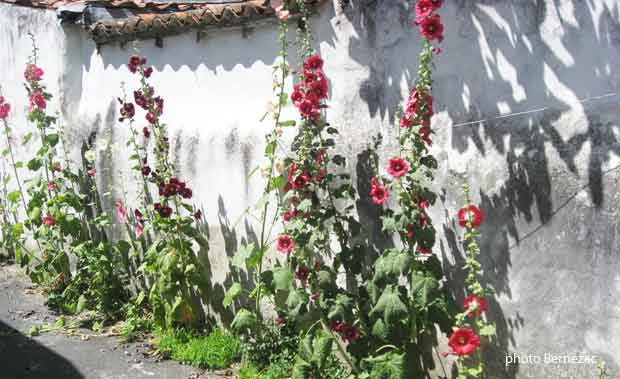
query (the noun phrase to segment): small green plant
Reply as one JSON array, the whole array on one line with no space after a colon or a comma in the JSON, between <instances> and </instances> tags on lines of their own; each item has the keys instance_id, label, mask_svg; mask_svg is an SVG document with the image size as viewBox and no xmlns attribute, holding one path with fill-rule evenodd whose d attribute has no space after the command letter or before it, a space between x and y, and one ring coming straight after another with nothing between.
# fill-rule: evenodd
<instances>
[{"instance_id":1,"label":"small green plant","mask_svg":"<svg viewBox=\"0 0 620 379\"><path fill-rule=\"evenodd\" d=\"M234 362L240 358L241 354L241 342L233 335L221 329L217 329L206 335L198 335L191 331L184 329L179 329L174 331L160 331L156 333L157 335L155 342L159 350L173 359L196 367L216 369L229 367Z\"/></svg>"},{"instance_id":2,"label":"small green plant","mask_svg":"<svg viewBox=\"0 0 620 379\"><path fill-rule=\"evenodd\" d=\"M287 325L277 325L270 321L265 321L263 325L254 333L242 336L244 344L243 349L244 361L261 368L270 366L279 356L287 356L292 357L296 353L299 343L299 339L294 329Z\"/></svg>"},{"instance_id":3,"label":"small green plant","mask_svg":"<svg viewBox=\"0 0 620 379\"><path fill-rule=\"evenodd\" d=\"M607 373L605 361L602 360L598 362L597 367L599 371L599 379L606 379L607 377Z\"/></svg>"}]
</instances>

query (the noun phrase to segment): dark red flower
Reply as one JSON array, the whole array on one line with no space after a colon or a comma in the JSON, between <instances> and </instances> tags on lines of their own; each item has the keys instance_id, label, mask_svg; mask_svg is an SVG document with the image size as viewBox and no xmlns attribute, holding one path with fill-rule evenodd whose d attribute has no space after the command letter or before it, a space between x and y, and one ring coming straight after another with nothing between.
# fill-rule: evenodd
<instances>
[{"instance_id":1,"label":"dark red flower","mask_svg":"<svg viewBox=\"0 0 620 379\"><path fill-rule=\"evenodd\" d=\"M413 239L414 237L414 228L415 227L411 226L407 229L407 235L408 239Z\"/></svg>"},{"instance_id":2,"label":"dark red flower","mask_svg":"<svg viewBox=\"0 0 620 379\"><path fill-rule=\"evenodd\" d=\"M327 172L325 168L321 168L317 173L315 176L315 182L318 184L320 184L326 176Z\"/></svg>"},{"instance_id":3,"label":"dark red flower","mask_svg":"<svg viewBox=\"0 0 620 379\"><path fill-rule=\"evenodd\" d=\"M44 73L44 71L40 68L33 64L27 64L26 68L24 72L24 78L28 81L39 81L41 80Z\"/></svg>"},{"instance_id":4,"label":"dark red flower","mask_svg":"<svg viewBox=\"0 0 620 379\"><path fill-rule=\"evenodd\" d=\"M354 326L346 325L342 327L341 333L342 339L348 343L352 343L359 339L361 335L359 329Z\"/></svg>"},{"instance_id":5,"label":"dark red flower","mask_svg":"<svg viewBox=\"0 0 620 379\"><path fill-rule=\"evenodd\" d=\"M463 227L467 227L468 221L471 221L471 227L476 230L480 226L484 219L484 214L477 206L471 205L466 208L462 208L458 213L458 219L459 225Z\"/></svg>"},{"instance_id":6,"label":"dark red flower","mask_svg":"<svg viewBox=\"0 0 620 379\"><path fill-rule=\"evenodd\" d=\"M143 130L143 134L145 138L149 138L150 136L150 130L146 127L144 127Z\"/></svg>"},{"instance_id":7,"label":"dark red flower","mask_svg":"<svg viewBox=\"0 0 620 379\"><path fill-rule=\"evenodd\" d=\"M371 178L371 188L370 195L372 199L375 204L380 205L384 204L388 200L389 195L385 188L378 182L376 178Z\"/></svg>"},{"instance_id":8,"label":"dark red flower","mask_svg":"<svg viewBox=\"0 0 620 379\"><path fill-rule=\"evenodd\" d=\"M337 320L332 320L330 324L330 330L336 332L340 333L342 330L344 326L344 325L341 321Z\"/></svg>"},{"instance_id":9,"label":"dark red flower","mask_svg":"<svg viewBox=\"0 0 620 379\"><path fill-rule=\"evenodd\" d=\"M424 127L420 128L420 135L423 141L430 146L432 146L432 139L430 138L431 132L431 131L430 127L426 126L422 126Z\"/></svg>"},{"instance_id":10,"label":"dark red flower","mask_svg":"<svg viewBox=\"0 0 620 379\"><path fill-rule=\"evenodd\" d=\"M425 209L429 208L430 204L431 203L427 200L421 200L418 205L421 209Z\"/></svg>"},{"instance_id":11,"label":"dark red flower","mask_svg":"<svg viewBox=\"0 0 620 379\"><path fill-rule=\"evenodd\" d=\"M96 172L94 168L89 168L87 172L89 173L87 174L91 177L94 177Z\"/></svg>"},{"instance_id":12,"label":"dark red flower","mask_svg":"<svg viewBox=\"0 0 620 379\"><path fill-rule=\"evenodd\" d=\"M180 195L185 199L191 199L193 195L193 193L191 189L189 188L182 188L180 191Z\"/></svg>"},{"instance_id":13,"label":"dark red flower","mask_svg":"<svg viewBox=\"0 0 620 379\"><path fill-rule=\"evenodd\" d=\"M295 274L297 278L298 279L302 282L306 282L310 273L310 269L308 267L304 266L299 266Z\"/></svg>"},{"instance_id":14,"label":"dark red flower","mask_svg":"<svg viewBox=\"0 0 620 379\"><path fill-rule=\"evenodd\" d=\"M149 102L145 96L139 91L134 91L134 100L137 105L146 110L147 110L149 106Z\"/></svg>"},{"instance_id":15,"label":"dark red flower","mask_svg":"<svg viewBox=\"0 0 620 379\"><path fill-rule=\"evenodd\" d=\"M194 214L193 217L197 220L201 219L202 217L202 212L201 210L197 210Z\"/></svg>"},{"instance_id":16,"label":"dark red flower","mask_svg":"<svg viewBox=\"0 0 620 379\"><path fill-rule=\"evenodd\" d=\"M276 249L281 253L285 254L289 254L293 251L294 247L295 246L294 241L290 236L286 235L278 236Z\"/></svg>"},{"instance_id":17,"label":"dark red flower","mask_svg":"<svg viewBox=\"0 0 620 379\"><path fill-rule=\"evenodd\" d=\"M304 173L297 176L294 181L294 188L296 189L300 189L305 187L309 182L311 178L310 177L307 172L304 172Z\"/></svg>"},{"instance_id":18,"label":"dark red flower","mask_svg":"<svg viewBox=\"0 0 620 379\"><path fill-rule=\"evenodd\" d=\"M169 207L169 206L157 204L157 205L161 205L157 208L156 209L160 216L164 218L169 218L172 214L173 209Z\"/></svg>"},{"instance_id":19,"label":"dark red flower","mask_svg":"<svg viewBox=\"0 0 620 379\"><path fill-rule=\"evenodd\" d=\"M300 89L299 86L296 86L296 87L292 94L291 95L291 100L293 104L297 106L304 98L304 94L303 93Z\"/></svg>"},{"instance_id":20,"label":"dark red flower","mask_svg":"<svg viewBox=\"0 0 620 379\"><path fill-rule=\"evenodd\" d=\"M318 116L319 112L317 104L306 98L298 104L298 107L300 112L303 117L315 120Z\"/></svg>"},{"instance_id":21,"label":"dark red flower","mask_svg":"<svg viewBox=\"0 0 620 379\"><path fill-rule=\"evenodd\" d=\"M398 179L407 174L409 167L408 162L401 158L396 157L398 158L392 158L389 163L388 171L394 178Z\"/></svg>"},{"instance_id":22,"label":"dark red flower","mask_svg":"<svg viewBox=\"0 0 620 379\"><path fill-rule=\"evenodd\" d=\"M465 356L469 355L477 349L480 345L480 337L476 335L474 331L466 327L462 327L454 332L450 337L448 341L448 344L452 350L452 354L453 353L459 356Z\"/></svg>"},{"instance_id":23,"label":"dark red flower","mask_svg":"<svg viewBox=\"0 0 620 379\"><path fill-rule=\"evenodd\" d=\"M313 70L317 71L322 69L323 67L324 62L322 58L318 55L315 54L307 59L304 63L303 65L304 69L309 70Z\"/></svg>"},{"instance_id":24,"label":"dark red flower","mask_svg":"<svg viewBox=\"0 0 620 379\"><path fill-rule=\"evenodd\" d=\"M153 68L151 67L146 67L148 68L144 69L144 73L143 71L145 77L148 78L150 77L153 71Z\"/></svg>"},{"instance_id":25,"label":"dark red flower","mask_svg":"<svg viewBox=\"0 0 620 379\"><path fill-rule=\"evenodd\" d=\"M487 302L485 298L474 294L471 294L465 298L463 305L465 311L467 311L468 316L478 316L487 311Z\"/></svg>"},{"instance_id":26,"label":"dark red flower","mask_svg":"<svg viewBox=\"0 0 620 379\"><path fill-rule=\"evenodd\" d=\"M121 120L127 118L133 118L135 114L135 108L133 104L134 103L124 103L120 111L122 117Z\"/></svg>"},{"instance_id":27,"label":"dark red flower","mask_svg":"<svg viewBox=\"0 0 620 379\"><path fill-rule=\"evenodd\" d=\"M141 168L141 171L144 176L148 176L151 172L151 168L148 166L146 165Z\"/></svg>"},{"instance_id":28,"label":"dark red flower","mask_svg":"<svg viewBox=\"0 0 620 379\"><path fill-rule=\"evenodd\" d=\"M278 317L277 317L275 321L278 325L282 325L286 323L286 321L284 317L280 316Z\"/></svg>"},{"instance_id":29,"label":"dark red flower","mask_svg":"<svg viewBox=\"0 0 620 379\"><path fill-rule=\"evenodd\" d=\"M421 254L426 255L431 255L432 253L432 249L428 247L418 245L416 251Z\"/></svg>"},{"instance_id":30,"label":"dark red flower","mask_svg":"<svg viewBox=\"0 0 620 379\"><path fill-rule=\"evenodd\" d=\"M61 169L61 164L59 163L55 163L54 166L54 171L57 172L61 172L62 168Z\"/></svg>"},{"instance_id":31,"label":"dark red flower","mask_svg":"<svg viewBox=\"0 0 620 379\"><path fill-rule=\"evenodd\" d=\"M136 209L134 211L134 215L137 221L142 221L143 219L143 215L140 210Z\"/></svg>"},{"instance_id":32,"label":"dark red flower","mask_svg":"<svg viewBox=\"0 0 620 379\"><path fill-rule=\"evenodd\" d=\"M440 14L434 14L433 16L427 17L419 21L420 33L426 38L430 41L436 40L440 43L443 39L444 26L441 22Z\"/></svg>"},{"instance_id":33,"label":"dark red flower","mask_svg":"<svg viewBox=\"0 0 620 379\"><path fill-rule=\"evenodd\" d=\"M152 112L148 112L145 117L146 117L146 120L151 124L155 124L157 122L157 118Z\"/></svg>"},{"instance_id":34,"label":"dark red flower","mask_svg":"<svg viewBox=\"0 0 620 379\"><path fill-rule=\"evenodd\" d=\"M35 107L41 110L45 109L46 107L46 101L42 91L38 90L35 90L30 96L30 110L31 110Z\"/></svg>"}]
</instances>

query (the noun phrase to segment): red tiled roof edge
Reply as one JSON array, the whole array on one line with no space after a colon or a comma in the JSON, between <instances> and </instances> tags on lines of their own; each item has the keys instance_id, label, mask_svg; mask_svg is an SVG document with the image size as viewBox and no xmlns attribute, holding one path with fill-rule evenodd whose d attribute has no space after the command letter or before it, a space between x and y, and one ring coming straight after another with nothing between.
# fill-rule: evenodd
<instances>
[{"instance_id":1,"label":"red tiled roof edge","mask_svg":"<svg viewBox=\"0 0 620 379\"><path fill-rule=\"evenodd\" d=\"M194 29L198 30L213 26L226 26L239 25L251 20L273 16L275 11L269 6L269 0L251 0L243 3L218 5L214 4L201 8L169 13L136 13L134 17L123 19L102 20L86 26L86 30L90 33L94 41L99 45L114 42L126 42L138 39L156 38L179 34Z\"/></svg>"}]
</instances>

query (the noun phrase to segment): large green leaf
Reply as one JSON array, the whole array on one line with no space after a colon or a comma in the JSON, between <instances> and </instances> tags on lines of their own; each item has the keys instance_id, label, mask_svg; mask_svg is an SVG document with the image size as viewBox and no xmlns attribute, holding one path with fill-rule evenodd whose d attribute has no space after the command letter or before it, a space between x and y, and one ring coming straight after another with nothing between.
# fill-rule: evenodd
<instances>
[{"instance_id":1,"label":"large green leaf","mask_svg":"<svg viewBox=\"0 0 620 379\"><path fill-rule=\"evenodd\" d=\"M377 262L375 264L375 273L373 279L374 283L382 283L391 280L395 280L403 273L407 271L411 263L411 258L408 253L396 250L390 250L378 258Z\"/></svg>"},{"instance_id":2,"label":"large green leaf","mask_svg":"<svg viewBox=\"0 0 620 379\"><path fill-rule=\"evenodd\" d=\"M391 352L380 356L371 358L366 361L371 365L370 379L405 379L405 358L404 354L400 354L393 352Z\"/></svg>"},{"instance_id":3,"label":"large green leaf","mask_svg":"<svg viewBox=\"0 0 620 379\"><path fill-rule=\"evenodd\" d=\"M388 286L381 295L377 303L370 313L371 317L379 317L383 319L387 327L390 328L399 321L405 319L408 315L408 309L404 302L401 300L401 296L396 286Z\"/></svg>"},{"instance_id":4,"label":"large green leaf","mask_svg":"<svg viewBox=\"0 0 620 379\"><path fill-rule=\"evenodd\" d=\"M231 325L232 329L238 332L241 332L249 329L253 329L257 324L257 318L255 314L245 309L240 309L242 310L238 311Z\"/></svg>"},{"instance_id":5,"label":"large green leaf","mask_svg":"<svg viewBox=\"0 0 620 379\"><path fill-rule=\"evenodd\" d=\"M430 275L420 271L415 271L412 275L412 287L413 295L415 300L419 305L423 307L427 307L436 295L439 287L439 282L437 279Z\"/></svg>"},{"instance_id":6,"label":"large green leaf","mask_svg":"<svg viewBox=\"0 0 620 379\"><path fill-rule=\"evenodd\" d=\"M281 290L285 291L291 289L293 285L294 277L293 273L286 267L278 267L273 270L273 279L274 285L276 290Z\"/></svg>"},{"instance_id":7,"label":"large green leaf","mask_svg":"<svg viewBox=\"0 0 620 379\"><path fill-rule=\"evenodd\" d=\"M234 283L228 290L224 299L223 302L224 307L229 307L237 297L241 294L243 290L241 284L239 283Z\"/></svg>"}]
</instances>

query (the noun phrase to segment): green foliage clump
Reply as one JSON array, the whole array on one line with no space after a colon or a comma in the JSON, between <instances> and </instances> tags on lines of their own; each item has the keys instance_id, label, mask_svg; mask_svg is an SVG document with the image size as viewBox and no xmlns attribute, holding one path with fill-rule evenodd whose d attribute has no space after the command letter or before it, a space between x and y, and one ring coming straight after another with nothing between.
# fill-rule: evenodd
<instances>
[{"instance_id":1,"label":"green foliage clump","mask_svg":"<svg viewBox=\"0 0 620 379\"><path fill-rule=\"evenodd\" d=\"M196 367L217 369L229 367L234 362L240 358L241 354L241 344L240 340L231 334L221 329L217 329L206 335L197 335L185 329L179 329L171 332L159 332L156 340L156 344L161 352L166 354L173 359Z\"/></svg>"}]
</instances>

